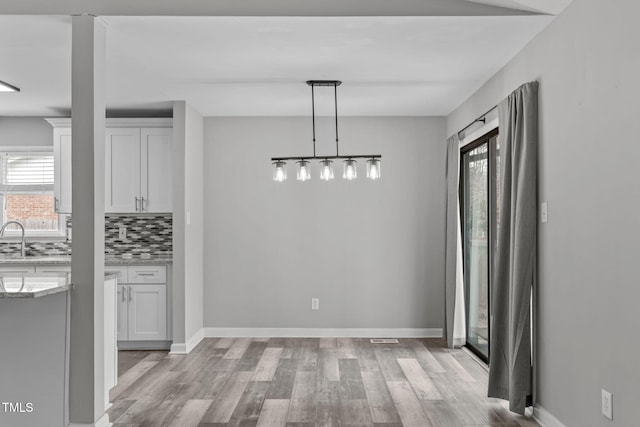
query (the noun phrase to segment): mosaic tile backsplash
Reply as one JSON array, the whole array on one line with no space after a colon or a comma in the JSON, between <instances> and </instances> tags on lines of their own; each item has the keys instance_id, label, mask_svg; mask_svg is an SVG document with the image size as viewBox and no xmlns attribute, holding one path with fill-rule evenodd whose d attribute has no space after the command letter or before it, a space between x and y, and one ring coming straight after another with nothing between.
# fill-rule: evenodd
<instances>
[{"instance_id":1,"label":"mosaic tile backsplash","mask_svg":"<svg viewBox=\"0 0 640 427\"><path fill-rule=\"evenodd\" d=\"M151 216L133 216L111 215L105 216L105 255L118 257L128 255L145 258L162 257L172 257L172 214L160 214ZM31 241L27 237L27 249L30 255L36 256L53 255L71 255L71 240L51 242L41 241ZM20 254L20 242L0 242L0 254ZM119 227L127 227L126 239L119 239ZM67 228L72 230L72 221L70 215L67 219Z\"/></svg>"},{"instance_id":2,"label":"mosaic tile backsplash","mask_svg":"<svg viewBox=\"0 0 640 427\"><path fill-rule=\"evenodd\" d=\"M172 215L166 215L144 216L109 216L105 217L105 255L112 256L120 256L130 254L134 256L147 256L170 257L172 254ZM126 239L119 239L119 227L127 227L127 234Z\"/></svg>"}]
</instances>

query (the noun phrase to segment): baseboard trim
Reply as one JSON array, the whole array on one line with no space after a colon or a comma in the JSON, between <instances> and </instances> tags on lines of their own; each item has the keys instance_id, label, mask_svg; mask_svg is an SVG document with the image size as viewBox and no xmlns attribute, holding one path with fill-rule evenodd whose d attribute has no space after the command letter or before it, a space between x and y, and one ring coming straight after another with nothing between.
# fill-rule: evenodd
<instances>
[{"instance_id":1,"label":"baseboard trim","mask_svg":"<svg viewBox=\"0 0 640 427\"><path fill-rule=\"evenodd\" d=\"M533 410L533 418L543 427L566 427L566 426L540 405L536 404Z\"/></svg>"},{"instance_id":2,"label":"baseboard trim","mask_svg":"<svg viewBox=\"0 0 640 427\"><path fill-rule=\"evenodd\" d=\"M118 341L117 346L119 350L166 350L170 348L171 341Z\"/></svg>"},{"instance_id":3,"label":"baseboard trim","mask_svg":"<svg viewBox=\"0 0 640 427\"><path fill-rule=\"evenodd\" d=\"M204 328L200 328L186 343L173 343L170 348L170 354L188 354L203 340L205 336L205 332Z\"/></svg>"},{"instance_id":4,"label":"baseboard trim","mask_svg":"<svg viewBox=\"0 0 640 427\"><path fill-rule=\"evenodd\" d=\"M203 337L259 337L292 338L296 337L305 338L334 337L365 338L443 338L443 328L227 328L205 327Z\"/></svg>"},{"instance_id":5,"label":"baseboard trim","mask_svg":"<svg viewBox=\"0 0 640 427\"><path fill-rule=\"evenodd\" d=\"M105 413L99 420L94 423L71 423L67 426L70 427L110 427L114 424L110 423L108 414Z\"/></svg>"}]
</instances>

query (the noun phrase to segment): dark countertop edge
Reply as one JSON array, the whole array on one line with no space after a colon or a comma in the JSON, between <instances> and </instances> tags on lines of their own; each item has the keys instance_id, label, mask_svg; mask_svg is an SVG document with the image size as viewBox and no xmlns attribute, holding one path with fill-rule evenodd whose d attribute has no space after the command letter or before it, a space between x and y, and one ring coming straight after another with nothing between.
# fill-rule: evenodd
<instances>
[{"instance_id":1,"label":"dark countertop edge","mask_svg":"<svg viewBox=\"0 0 640 427\"><path fill-rule=\"evenodd\" d=\"M16 299L37 298L48 295L56 294L62 292L68 291L73 288L73 284L68 284L64 285L38 291L26 292L0 292L0 299Z\"/></svg>"},{"instance_id":2,"label":"dark countertop edge","mask_svg":"<svg viewBox=\"0 0 640 427\"><path fill-rule=\"evenodd\" d=\"M123 258L115 259L109 259L105 258L105 265L108 266L145 265L168 265L173 263L173 258L160 258L140 259L142 258L128 259Z\"/></svg>"},{"instance_id":3,"label":"dark countertop edge","mask_svg":"<svg viewBox=\"0 0 640 427\"><path fill-rule=\"evenodd\" d=\"M47 260L45 256L36 259L22 258L0 258L0 267L4 265L71 265L71 259L60 259L60 256L51 256L52 259ZM173 263L173 258L154 258L146 259L136 258L132 259L120 258L115 259L109 258L105 258L105 266L112 266L143 265L168 265Z\"/></svg>"}]
</instances>

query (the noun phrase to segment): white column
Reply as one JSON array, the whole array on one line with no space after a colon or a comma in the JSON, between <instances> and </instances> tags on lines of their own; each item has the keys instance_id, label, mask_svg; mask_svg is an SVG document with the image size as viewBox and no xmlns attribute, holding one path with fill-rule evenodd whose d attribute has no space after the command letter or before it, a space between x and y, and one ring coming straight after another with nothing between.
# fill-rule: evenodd
<instances>
[{"instance_id":1,"label":"white column","mask_svg":"<svg viewBox=\"0 0 640 427\"><path fill-rule=\"evenodd\" d=\"M185 249L186 219L185 192L186 108L186 101L174 101L173 106L173 227L172 235L173 239L172 317L173 321L173 344L171 348L171 353L186 353L185 322Z\"/></svg>"},{"instance_id":2,"label":"white column","mask_svg":"<svg viewBox=\"0 0 640 427\"><path fill-rule=\"evenodd\" d=\"M72 425L104 425L107 420L104 410L104 301L102 289L104 281L104 143L105 111L105 46L106 32L103 23L94 16L88 15L73 16L72 27L72 217L73 231L72 256L72 280L75 286L71 293L71 319L69 401L69 420Z\"/></svg>"},{"instance_id":3,"label":"white column","mask_svg":"<svg viewBox=\"0 0 640 427\"><path fill-rule=\"evenodd\" d=\"M203 172L203 116L184 101L174 101L173 112L174 195L173 224L173 337L172 353L189 353L202 337L203 329Z\"/></svg>"}]
</instances>

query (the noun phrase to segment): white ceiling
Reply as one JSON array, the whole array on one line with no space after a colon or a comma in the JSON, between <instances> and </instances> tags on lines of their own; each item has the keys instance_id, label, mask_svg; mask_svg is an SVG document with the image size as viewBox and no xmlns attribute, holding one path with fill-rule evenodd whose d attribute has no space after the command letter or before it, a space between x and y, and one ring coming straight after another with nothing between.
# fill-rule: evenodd
<instances>
[{"instance_id":1,"label":"white ceiling","mask_svg":"<svg viewBox=\"0 0 640 427\"><path fill-rule=\"evenodd\" d=\"M552 14L557 15L567 7L573 0L467 0L472 2L503 7L525 10L533 12Z\"/></svg>"},{"instance_id":2,"label":"white ceiling","mask_svg":"<svg viewBox=\"0 0 640 427\"><path fill-rule=\"evenodd\" d=\"M460 104L511 58L536 34L552 20L553 16L526 14L497 16L275 17L184 17L104 16L107 27L107 106L116 114L171 110L171 100L186 100L205 116L226 115L308 115L310 111L310 90L304 82L309 79L340 79L344 83L338 90L340 115L446 115ZM21 88L21 93L0 93L0 115L68 115L70 110L70 55L71 21L68 16L16 16L0 15L0 79ZM332 99L326 92L318 92L319 113L330 112Z\"/></svg>"}]
</instances>

